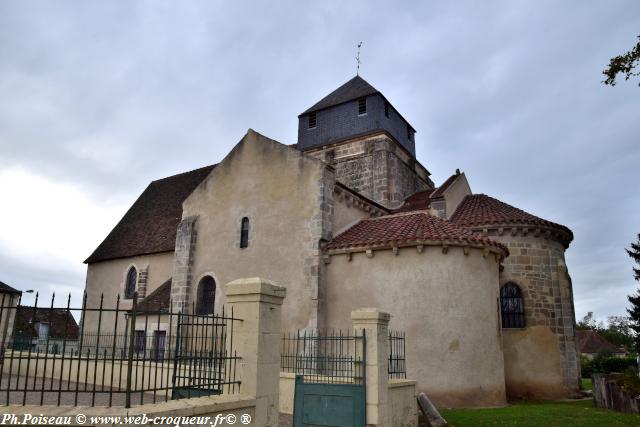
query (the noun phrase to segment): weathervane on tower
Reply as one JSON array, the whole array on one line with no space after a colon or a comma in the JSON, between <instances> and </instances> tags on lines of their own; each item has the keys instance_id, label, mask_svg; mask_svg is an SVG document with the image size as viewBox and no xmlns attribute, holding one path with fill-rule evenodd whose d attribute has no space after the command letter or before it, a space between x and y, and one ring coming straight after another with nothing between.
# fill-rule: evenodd
<instances>
[{"instance_id":1,"label":"weathervane on tower","mask_svg":"<svg viewBox=\"0 0 640 427\"><path fill-rule=\"evenodd\" d=\"M361 62L360 59L360 49L362 45L362 40L357 46L357 54L356 58L357 64L357 73L355 74L359 75L359 70Z\"/></svg>"}]
</instances>

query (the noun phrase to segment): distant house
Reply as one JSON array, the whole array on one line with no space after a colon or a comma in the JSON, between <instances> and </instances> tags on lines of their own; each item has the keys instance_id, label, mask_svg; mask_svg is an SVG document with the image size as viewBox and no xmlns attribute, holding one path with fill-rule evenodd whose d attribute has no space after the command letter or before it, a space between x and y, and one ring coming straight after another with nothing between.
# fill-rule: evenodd
<instances>
[{"instance_id":1,"label":"distant house","mask_svg":"<svg viewBox=\"0 0 640 427\"><path fill-rule=\"evenodd\" d=\"M15 350L27 350L45 352L52 354L70 353L78 349L79 327L71 312L61 308L37 308L29 306L18 306L16 310L11 346Z\"/></svg>"},{"instance_id":2,"label":"distant house","mask_svg":"<svg viewBox=\"0 0 640 427\"><path fill-rule=\"evenodd\" d=\"M591 359L601 353L607 353L619 357L625 357L629 352L625 349L617 346L606 339L596 332L591 330L576 330L575 335L579 353Z\"/></svg>"},{"instance_id":3,"label":"distant house","mask_svg":"<svg viewBox=\"0 0 640 427\"><path fill-rule=\"evenodd\" d=\"M6 284L0 281L0 340L2 341L0 347L0 354L9 341L10 332L13 328L15 313L15 308L18 302L21 292Z\"/></svg>"},{"instance_id":4,"label":"distant house","mask_svg":"<svg viewBox=\"0 0 640 427\"><path fill-rule=\"evenodd\" d=\"M143 358L155 361L163 361L165 358L165 353L167 346L167 335L170 325L170 321L168 315L170 308L170 302L172 282L170 278L139 302L137 308L137 315L135 323L134 354L134 358ZM129 311L126 317L126 325L125 334L129 329L129 325L131 312Z\"/></svg>"}]
</instances>

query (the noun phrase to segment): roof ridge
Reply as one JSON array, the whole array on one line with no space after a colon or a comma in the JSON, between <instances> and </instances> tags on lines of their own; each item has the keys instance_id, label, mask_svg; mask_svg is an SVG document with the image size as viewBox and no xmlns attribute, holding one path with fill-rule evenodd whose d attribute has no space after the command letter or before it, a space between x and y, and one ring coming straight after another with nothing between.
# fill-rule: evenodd
<instances>
[{"instance_id":1,"label":"roof ridge","mask_svg":"<svg viewBox=\"0 0 640 427\"><path fill-rule=\"evenodd\" d=\"M376 94L381 92L360 76L356 75L322 98L302 113L299 116L328 108L348 102L361 97Z\"/></svg>"},{"instance_id":2,"label":"roof ridge","mask_svg":"<svg viewBox=\"0 0 640 427\"><path fill-rule=\"evenodd\" d=\"M204 166L187 171L181 172L176 174L153 180L152 180L150 184L152 183L178 177L180 176L199 171L209 168L214 168L219 164L217 163L209 165L205 166Z\"/></svg>"},{"instance_id":3,"label":"roof ridge","mask_svg":"<svg viewBox=\"0 0 640 427\"><path fill-rule=\"evenodd\" d=\"M393 217L397 217L413 215L420 215L420 214L437 218L430 214L428 209L416 209L416 210L397 212L392 213L385 215L377 217L365 218L362 220L376 220L385 219Z\"/></svg>"}]
</instances>

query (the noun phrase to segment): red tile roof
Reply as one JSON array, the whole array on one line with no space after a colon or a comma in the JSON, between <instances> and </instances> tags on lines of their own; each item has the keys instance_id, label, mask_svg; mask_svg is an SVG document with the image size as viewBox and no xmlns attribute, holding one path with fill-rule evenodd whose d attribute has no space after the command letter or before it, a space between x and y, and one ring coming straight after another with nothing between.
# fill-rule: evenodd
<instances>
[{"instance_id":1,"label":"red tile roof","mask_svg":"<svg viewBox=\"0 0 640 427\"><path fill-rule=\"evenodd\" d=\"M473 228L489 225L527 225L543 227L547 227L555 229L563 234L563 240L567 246L573 238L573 234L570 229L562 225L543 219L487 195L483 194L476 194L466 196L457 208L450 220L459 226Z\"/></svg>"},{"instance_id":2,"label":"red tile roof","mask_svg":"<svg viewBox=\"0 0 640 427\"><path fill-rule=\"evenodd\" d=\"M333 238L323 249L328 250L334 250L361 247L375 247L416 243L441 242L459 246L468 245L475 245L495 248L501 251L504 256L508 256L508 251L505 246L488 238L475 234L448 221L430 215L424 211L413 211L413 212L393 214L376 218L363 219L347 230Z\"/></svg>"},{"instance_id":3,"label":"red tile roof","mask_svg":"<svg viewBox=\"0 0 640 427\"><path fill-rule=\"evenodd\" d=\"M140 255L174 251L177 227L182 217L182 203L213 169L216 165L212 165L151 182L141 195L105 239L84 262L90 263L112 259Z\"/></svg>"},{"instance_id":4,"label":"red tile roof","mask_svg":"<svg viewBox=\"0 0 640 427\"><path fill-rule=\"evenodd\" d=\"M576 330L575 335L577 345L580 353L594 354L603 353L622 354L627 353L626 350L620 348L603 337L593 330Z\"/></svg>"}]
</instances>

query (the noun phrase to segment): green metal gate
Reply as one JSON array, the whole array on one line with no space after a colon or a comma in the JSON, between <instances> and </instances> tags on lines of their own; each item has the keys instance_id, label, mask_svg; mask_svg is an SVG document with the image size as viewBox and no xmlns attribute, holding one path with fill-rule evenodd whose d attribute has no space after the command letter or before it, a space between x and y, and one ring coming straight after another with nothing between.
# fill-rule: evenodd
<instances>
[{"instance_id":1,"label":"green metal gate","mask_svg":"<svg viewBox=\"0 0 640 427\"><path fill-rule=\"evenodd\" d=\"M293 427L312 427L316 426L337 427L364 427L366 423L366 371L366 341L365 330L357 333L336 331L325 333L314 331L284 336L281 367L285 371L296 372L293 423Z\"/></svg>"},{"instance_id":2,"label":"green metal gate","mask_svg":"<svg viewBox=\"0 0 640 427\"><path fill-rule=\"evenodd\" d=\"M235 391L240 382L235 379L236 364L239 359L233 346L233 323L235 319L232 312L226 315L223 307L222 314L206 315L179 313L177 321L175 351L173 360L172 399L189 398L221 394L226 390L230 392Z\"/></svg>"}]
</instances>

